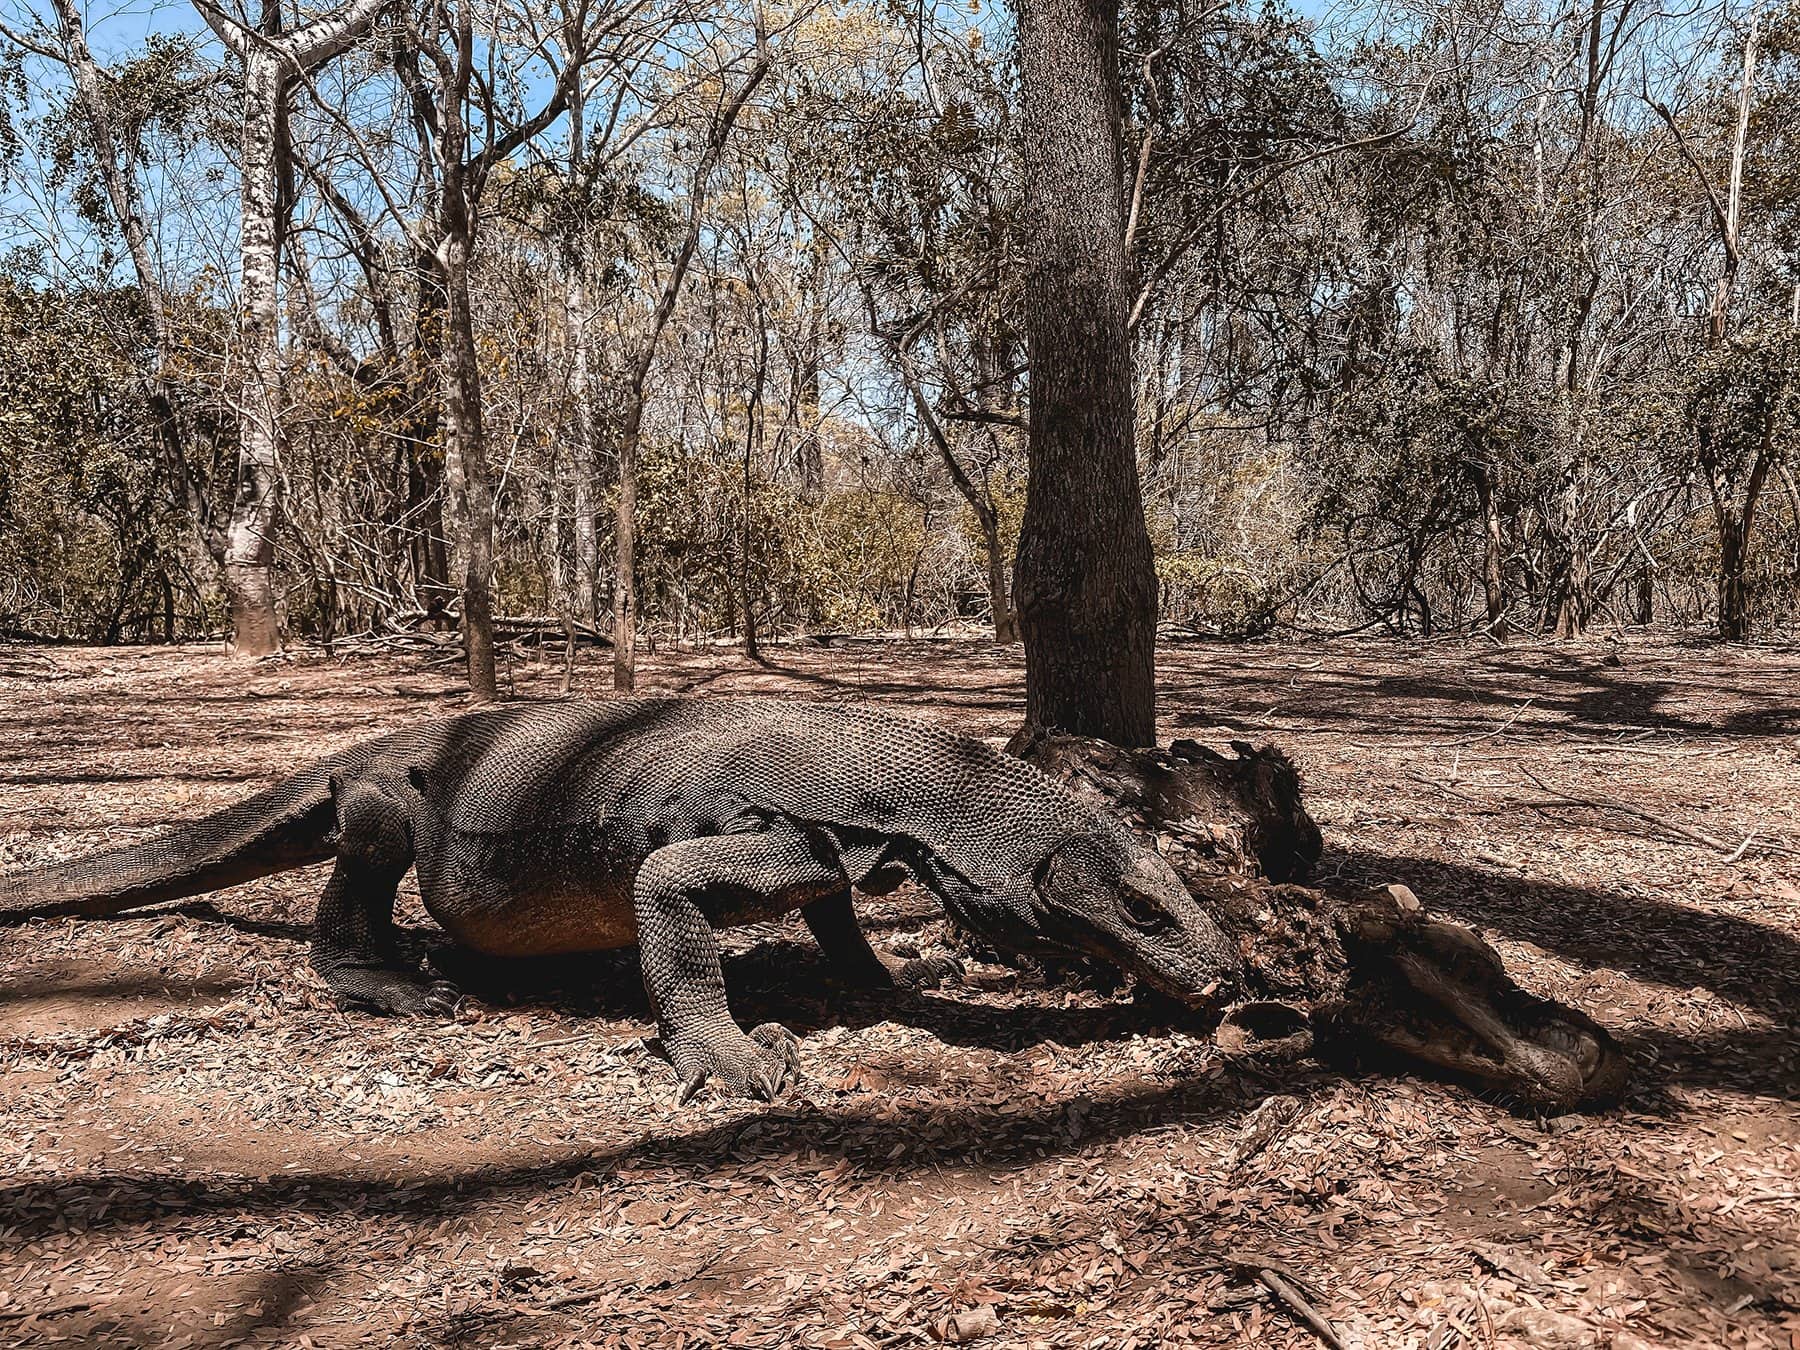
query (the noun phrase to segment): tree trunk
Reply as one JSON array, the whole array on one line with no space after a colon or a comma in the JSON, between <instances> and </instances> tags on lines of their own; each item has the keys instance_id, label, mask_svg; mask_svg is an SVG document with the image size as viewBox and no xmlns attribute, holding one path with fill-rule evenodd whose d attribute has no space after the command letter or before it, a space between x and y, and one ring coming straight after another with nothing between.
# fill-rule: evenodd
<instances>
[{"instance_id":1,"label":"tree trunk","mask_svg":"<svg viewBox=\"0 0 1800 1350\"><path fill-rule=\"evenodd\" d=\"M1744 641L1748 636L1748 608L1747 553L1745 531L1741 522L1733 520L1721 523L1719 530L1721 554L1718 588L1718 630L1721 638L1728 641Z\"/></svg>"},{"instance_id":2,"label":"tree trunk","mask_svg":"<svg viewBox=\"0 0 1800 1350\"><path fill-rule=\"evenodd\" d=\"M615 569L613 607L614 689L622 693L635 690L635 660L638 604L635 572L637 472L638 447L642 422L643 400L641 385L628 400L618 452L618 477L615 519Z\"/></svg>"},{"instance_id":3,"label":"tree trunk","mask_svg":"<svg viewBox=\"0 0 1800 1350\"><path fill-rule=\"evenodd\" d=\"M243 376L239 388L239 463L227 532L224 577L231 608L232 652L255 658L279 649L273 570L274 531L280 508L279 444L280 360L277 301L278 237L278 121L285 90L280 54L254 45L245 52L241 179L240 264L240 326Z\"/></svg>"},{"instance_id":4,"label":"tree trunk","mask_svg":"<svg viewBox=\"0 0 1800 1350\"><path fill-rule=\"evenodd\" d=\"M987 581L995 642L1005 644L1019 641L1018 621L1011 604L1004 548L997 516L991 511L979 517L987 559Z\"/></svg>"},{"instance_id":5,"label":"tree trunk","mask_svg":"<svg viewBox=\"0 0 1800 1350\"><path fill-rule=\"evenodd\" d=\"M1503 635L1505 627L1506 600L1503 569L1504 543L1502 525L1490 470L1486 464L1473 465L1474 482L1484 526L1483 585L1488 632L1498 636Z\"/></svg>"},{"instance_id":6,"label":"tree trunk","mask_svg":"<svg viewBox=\"0 0 1800 1350\"><path fill-rule=\"evenodd\" d=\"M1157 588L1135 457L1124 228L1117 0L1024 0L1020 15L1021 118L1026 195L1024 304L1031 370L1028 491L1015 576L1015 595L1026 660L1028 722L1135 747L1155 741L1154 649Z\"/></svg>"},{"instance_id":7,"label":"tree trunk","mask_svg":"<svg viewBox=\"0 0 1800 1350\"><path fill-rule=\"evenodd\" d=\"M572 519L574 606L579 617L591 627L597 626L598 607L597 469L596 434L589 341L585 329L590 317L583 265L579 261L572 266L565 301L565 321L568 329L570 398L569 434L573 482Z\"/></svg>"},{"instance_id":8,"label":"tree trunk","mask_svg":"<svg viewBox=\"0 0 1800 1350\"><path fill-rule=\"evenodd\" d=\"M1721 552L1718 592L1718 625L1721 638L1730 641L1747 641L1751 630L1749 571L1749 548L1760 498L1772 466L1777 415L1775 407L1765 410L1764 428L1746 485L1743 503L1735 516L1724 510L1717 511L1717 521Z\"/></svg>"},{"instance_id":9,"label":"tree trunk","mask_svg":"<svg viewBox=\"0 0 1800 1350\"><path fill-rule=\"evenodd\" d=\"M454 596L443 506L447 486L441 410L441 377L436 373L443 370L447 303L442 265L434 252L421 248L413 251L417 290L413 329L413 359L408 368L408 406L416 410L408 419L409 492L408 517L413 523L414 574L427 627L449 627L444 613Z\"/></svg>"},{"instance_id":10,"label":"tree trunk","mask_svg":"<svg viewBox=\"0 0 1800 1350\"><path fill-rule=\"evenodd\" d=\"M1573 639L1581 637L1585 633L1592 610L1591 574L1586 554L1577 547L1570 552L1558 608L1555 636L1560 639Z\"/></svg>"},{"instance_id":11,"label":"tree trunk","mask_svg":"<svg viewBox=\"0 0 1800 1350\"><path fill-rule=\"evenodd\" d=\"M255 657L275 651L280 643L275 604L273 533L280 511L279 426L281 388L278 271L287 195L283 190L283 123L289 79L331 60L366 31L388 0L353 0L340 12L315 19L292 34L280 32L281 9L275 0L264 0L262 31L257 32L208 4L198 5L199 13L243 64L243 106L241 132L240 323L242 378L238 391L239 463L224 552L224 582L230 602L234 652Z\"/></svg>"},{"instance_id":12,"label":"tree trunk","mask_svg":"<svg viewBox=\"0 0 1800 1350\"><path fill-rule=\"evenodd\" d=\"M462 629L471 702L486 703L496 698L492 589L493 571L494 491L487 461L478 352L474 340L468 274L473 221L458 211L444 247L448 299L444 391L446 458L462 574Z\"/></svg>"},{"instance_id":13,"label":"tree trunk","mask_svg":"<svg viewBox=\"0 0 1800 1350\"><path fill-rule=\"evenodd\" d=\"M564 315L569 365L569 434L572 468L573 603L578 617L591 627L597 627L598 535L596 518L598 475L594 380L591 363L591 344L587 329L592 317L587 283L592 249L585 219L576 224L570 244ZM568 173L572 184L584 173L585 102L583 85L577 81L569 97Z\"/></svg>"},{"instance_id":14,"label":"tree trunk","mask_svg":"<svg viewBox=\"0 0 1800 1350\"><path fill-rule=\"evenodd\" d=\"M1586 479L1584 441L1577 427L1575 461L1566 472L1558 510L1558 540L1567 555L1558 602L1555 636L1560 639L1576 639L1584 634L1593 612L1592 583L1590 559L1581 536L1582 486Z\"/></svg>"},{"instance_id":15,"label":"tree trunk","mask_svg":"<svg viewBox=\"0 0 1800 1350\"><path fill-rule=\"evenodd\" d=\"M794 401L794 413L798 426L798 443L796 457L803 495L809 500L817 500L824 492L824 467L821 434L821 375L823 339L821 316L825 305L816 296L809 299L810 315Z\"/></svg>"}]
</instances>

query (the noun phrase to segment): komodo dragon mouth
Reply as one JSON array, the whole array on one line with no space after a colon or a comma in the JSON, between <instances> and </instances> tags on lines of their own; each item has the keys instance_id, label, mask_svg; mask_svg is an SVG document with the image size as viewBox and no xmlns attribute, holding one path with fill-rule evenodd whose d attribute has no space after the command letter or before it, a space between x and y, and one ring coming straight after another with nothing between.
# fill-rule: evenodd
<instances>
[{"instance_id":1,"label":"komodo dragon mouth","mask_svg":"<svg viewBox=\"0 0 1800 1350\"><path fill-rule=\"evenodd\" d=\"M1237 943L1244 963L1245 1000L1225 1013L1217 1038L1228 1050L1266 1055L1301 1053L1315 1045L1358 1053L1381 1050L1483 1092L1547 1114L1601 1107L1617 1099L1627 1083L1627 1060L1610 1034L1582 1012L1520 989L1493 948L1469 928L1433 916L1401 885L1360 893L1287 884L1308 877L1320 855L1320 836L1301 799L1299 774L1279 751L1235 743L1235 759L1182 741L1166 750L1125 750L1101 741L1038 732L1016 737L1011 748L1088 799L1119 811L1140 835L1152 834L1196 899Z\"/></svg>"}]
</instances>

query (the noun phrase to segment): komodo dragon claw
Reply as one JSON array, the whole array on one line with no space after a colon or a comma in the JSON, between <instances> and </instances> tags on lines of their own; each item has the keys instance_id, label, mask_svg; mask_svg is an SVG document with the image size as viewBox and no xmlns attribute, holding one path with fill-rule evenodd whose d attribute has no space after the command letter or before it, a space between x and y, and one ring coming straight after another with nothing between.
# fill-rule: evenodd
<instances>
[{"instance_id":1,"label":"komodo dragon claw","mask_svg":"<svg viewBox=\"0 0 1800 1350\"><path fill-rule=\"evenodd\" d=\"M948 955L933 955L896 962L893 968L895 983L901 987L916 990L935 989L946 983L961 983L967 974L964 964L959 958Z\"/></svg>"},{"instance_id":2,"label":"komodo dragon claw","mask_svg":"<svg viewBox=\"0 0 1800 1350\"><path fill-rule=\"evenodd\" d=\"M747 1034L697 1036L684 1043L668 1044L668 1054L681 1076L676 1105L686 1105L709 1080L729 1095L772 1102L787 1085L801 1077L798 1037L777 1023L764 1023Z\"/></svg>"},{"instance_id":3,"label":"komodo dragon claw","mask_svg":"<svg viewBox=\"0 0 1800 1350\"><path fill-rule=\"evenodd\" d=\"M353 992L339 991L336 1000L340 1008L403 1016L455 1017L463 994L455 984L441 980L424 983L401 977L376 983L371 981L367 986Z\"/></svg>"}]
</instances>

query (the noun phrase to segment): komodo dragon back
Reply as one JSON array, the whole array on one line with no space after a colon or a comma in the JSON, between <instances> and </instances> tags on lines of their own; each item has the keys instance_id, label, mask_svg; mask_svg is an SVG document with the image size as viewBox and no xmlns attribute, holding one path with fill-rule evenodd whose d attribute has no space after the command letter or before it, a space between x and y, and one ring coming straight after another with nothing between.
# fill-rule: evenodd
<instances>
[{"instance_id":1,"label":"komodo dragon back","mask_svg":"<svg viewBox=\"0 0 1800 1350\"><path fill-rule=\"evenodd\" d=\"M1092 810L1036 770L992 747L912 718L861 707L752 698L702 699L653 698L612 702L509 705L417 726L334 754L228 809L175 828L160 837L0 877L0 917L106 915L188 897L330 859L337 853L331 782L387 757L455 768L448 819L462 830L530 830L564 822L574 813L640 812L657 797L705 778L724 791L802 822L823 820L931 840L942 858L974 883L994 885L1046 855L1067 832L1092 818Z\"/></svg>"}]
</instances>

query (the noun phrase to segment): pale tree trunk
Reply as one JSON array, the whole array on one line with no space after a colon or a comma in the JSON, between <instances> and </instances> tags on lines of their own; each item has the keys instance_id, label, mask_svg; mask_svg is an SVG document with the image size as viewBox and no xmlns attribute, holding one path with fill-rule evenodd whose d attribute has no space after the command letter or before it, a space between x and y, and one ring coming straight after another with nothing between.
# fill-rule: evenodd
<instances>
[{"instance_id":1,"label":"pale tree trunk","mask_svg":"<svg viewBox=\"0 0 1800 1350\"><path fill-rule=\"evenodd\" d=\"M470 700L478 704L492 701L497 694L493 626L493 577L494 489L487 460L478 351L474 337L469 284L471 232L465 219L447 235L443 250L448 296L443 394L446 462L457 540L457 557L462 569L462 625Z\"/></svg>"},{"instance_id":2,"label":"pale tree trunk","mask_svg":"<svg viewBox=\"0 0 1800 1350\"><path fill-rule=\"evenodd\" d=\"M402 41L394 45L394 67L407 94L420 147L419 178L426 186L427 224L406 227L409 239L441 279L443 301L441 395L446 488L450 500L455 570L460 573L462 597L461 623L471 701L490 702L497 694L493 626L495 490L487 458L480 356L474 334L471 288L481 198L489 175L565 113L588 52L589 30L579 27L565 34L562 65L547 98L532 113L503 128L481 69L493 52L477 44L472 5L455 5L444 25L433 14L429 39L413 22L414 12L401 10ZM473 106L485 143L475 151L467 109Z\"/></svg>"},{"instance_id":3,"label":"pale tree trunk","mask_svg":"<svg viewBox=\"0 0 1800 1350\"><path fill-rule=\"evenodd\" d=\"M990 610L996 643L1009 644L1019 640L1017 620L1010 603L1008 570L1003 541L998 525L998 519L982 521L982 531L987 560L987 582L990 600Z\"/></svg>"},{"instance_id":4,"label":"pale tree trunk","mask_svg":"<svg viewBox=\"0 0 1800 1350\"><path fill-rule=\"evenodd\" d=\"M1610 52L1604 35L1608 0L1594 0L1575 34L1575 52L1586 68L1579 94L1580 121L1575 151L1582 164L1583 224L1580 245L1586 274L1580 291L1575 294L1563 352L1559 393L1572 429L1572 460L1566 471L1554 520L1559 542L1567 554L1554 630L1558 638L1573 639L1583 635L1593 612L1591 563L1583 528L1587 494L1592 476L1586 433L1582 365L1586 332L1601 281L1594 256L1600 205L1601 153L1597 132L1601 122L1601 103L1616 44Z\"/></svg>"},{"instance_id":5,"label":"pale tree trunk","mask_svg":"<svg viewBox=\"0 0 1800 1350\"><path fill-rule=\"evenodd\" d=\"M474 78L474 36L469 4L458 5L454 16L455 54L449 87L441 91L435 108L436 150L442 173L438 203L438 259L442 268L446 301L443 393L446 478L451 500L456 558L461 570L462 594L461 622L470 699L477 704L492 702L497 692L493 627L493 561L494 491L487 460L479 354L474 337L470 280L477 226L476 184L480 171L469 164L470 132L464 109Z\"/></svg>"},{"instance_id":6,"label":"pale tree trunk","mask_svg":"<svg viewBox=\"0 0 1800 1350\"><path fill-rule=\"evenodd\" d=\"M1117 0L1025 0L1020 11L1021 122L1026 189L1024 302L1031 369L1028 491L1015 578L1015 597L1025 648L1028 722L1136 747L1155 741L1154 651L1157 587L1135 456L1127 265L1125 248Z\"/></svg>"},{"instance_id":7,"label":"pale tree trunk","mask_svg":"<svg viewBox=\"0 0 1800 1350\"><path fill-rule=\"evenodd\" d=\"M425 624L433 628L447 628L446 611L455 594L444 508L448 493L447 472L442 444L441 371L443 364L447 303L442 267L434 250L415 247L413 261L417 279L413 329L413 359L407 371L408 405L415 409L408 424L408 513L418 524L413 540L414 574Z\"/></svg>"},{"instance_id":8,"label":"pale tree trunk","mask_svg":"<svg viewBox=\"0 0 1800 1350\"><path fill-rule=\"evenodd\" d=\"M570 400L568 432L572 466L573 601L578 617L592 628L598 625L598 532L596 526L598 471L594 381L591 358L592 341L586 329L593 319L588 284L592 251L587 220L576 225L576 236L570 243L564 314L568 347ZM579 81L569 98L569 183L579 182L584 148L584 102Z\"/></svg>"},{"instance_id":9,"label":"pale tree trunk","mask_svg":"<svg viewBox=\"0 0 1800 1350\"><path fill-rule=\"evenodd\" d=\"M1772 409L1766 413L1765 431L1748 479L1740 512L1733 517L1728 508L1719 512L1720 570L1718 581L1718 629L1723 640L1744 641L1750 637L1750 551L1756 511L1771 461L1776 415ZM1724 216L1719 226L1725 257L1709 314L1708 346L1715 350L1724 345L1739 266L1742 186L1757 53L1758 15L1753 9L1745 45L1736 128Z\"/></svg>"},{"instance_id":10,"label":"pale tree trunk","mask_svg":"<svg viewBox=\"0 0 1800 1350\"><path fill-rule=\"evenodd\" d=\"M1739 269L1742 193L1757 56L1760 13L1753 7L1745 42L1734 135L1725 196L1722 201L1704 165L1690 148L1671 109L1661 104L1651 104L1675 137L1677 148L1704 186L1724 257L1708 308L1705 344L1710 352L1724 347ZM1709 462L1707 470L1720 547L1720 566L1717 580L1718 626L1722 639L1743 640L1749 635L1749 554L1757 505L1770 464L1772 422L1752 465L1741 510L1733 509L1731 480L1721 480ZM1796 290L1796 315L1800 319L1800 289Z\"/></svg>"},{"instance_id":11,"label":"pale tree trunk","mask_svg":"<svg viewBox=\"0 0 1800 1350\"><path fill-rule=\"evenodd\" d=\"M585 277L586 243L571 269L565 299L565 322L568 330L570 398L568 435L572 469L573 604L579 618L592 627L598 624L598 544L596 518L598 495L594 390L587 325L591 318Z\"/></svg>"},{"instance_id":12,"label":"pale tree trunk","mask_svg":"<svg viewBox=\"0 0 1800 1350\"><path fill-rule=\"evenodd\" d=\"M995 640L1008 645L1019 640L1018 622L1011 595L1011 581L998 509L994 505L991 490L984 481L982 496L991 508L984 514L978 512L987 559L987 581ZM1002 381L1005 362L991 333L984 332L975 349L978 384L976 404L983 412L995 414L997 390ZM1001 449L995 425L990 422L983 427L998 463Z\"/></svg>"},{"instance_id":13,"label":"pale tree trunk","mask_svg":"<svg viewBox=\"0 0 1800 1350\"><path fill-rule=\"evenodd\" d=\"M263 46L249 46L244 56L244 115L241 146L241 194L239 316L242 374L238 388L239 462L227 532L224 578L231 610L231 651L254 658L277 651L280 641L273 570L275 527L280 507L279 424L281 377L278 319L278 118L284 86L279 56Z\"/></svg>"},{"instance_id":14,"label":"pale tree trunk","mask_svg":"<svg viewBox=\"0 0 1800 1350\"><path fill-rule=\"evenodd\" d=\"M239 315L241 376L238 388L239 462L225 544L224 579L231 610L232 652L249 657L268 655L279 647L274 574L274 531L280 512L280 430L281 368L278 279L284 202L281 186L282 123L289 81L320 67L365 33L388 0L354 0L338 13L318 18L292 33L279 34L277 0L265 0L266 32L258 33L202 0L195 0L200 13L243 65Z\"/></svg>"},{"instance_id":15,"label":"pale tree trunk","mask_svg":"<svg viewBox=\"0 0 1800 1350\"><path fill-rule=\"evenodd\" d=\"M1740 262L1740 232L1742 189L1757 53L1759 15L1753 8L1745 44L1735 134L1729 172L1729 181L1723 219L1718 222L1724 253L1724 261L1709 311L1708 346L1714 349L1723 346Z\"/></svg>"},{"instance_id":16,"label":"pale tree trunk","mask_svg":"<svg viewBox=\"0 0 1800 1350\"><path fill-rule=\"evenodd\" d=\"M1560 639L1576 639L1584 634L1593 611L1591 570L1588 551L1581 536L1580 525L1585 476L1577 471L1585 462L1578 457L1576 467L1569 474L1563 488L1558 513L1563 543L1567 551L1567 564L1558 601L1555 636Z\"/></svg>"},{"instance_id":17,"label":"pale tree trunk","mask_svg":"<svg viewBox=\"0 0 1800 1350\"><path fill-rule=\"evenodd\" d=\"M224 543L214 524L210 498L187 464L175 389L167 369L174 338L144 212L133 145L119 131L102 72L87 43L82 15L74 0L53 0L65 62L75 87L76 99L91 134L94 159L110 206L127 246L155 350L150 370L152 410L157 428L158 452L178 509L182 510L189 527L184 533L183 549L189 568L197 579L213 575L224 558Z\"/></svg>"},{"instance_id":18,"label":"pale tree trunk","mask_svg":"<svg viewBox=\"0 0 1800 1350\"><path fill-rule=\"evenodd\" d=\"M615 572L612 616L614 659L613 686L618 692L634 691L638 601L635 577L637 466L643 407L643 386L640 378L629 391L618 449L618 479L615 510Z\"/></svg>"}]
</instances>

